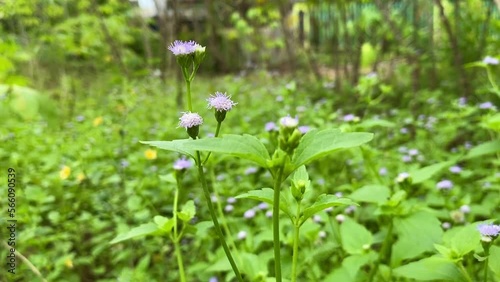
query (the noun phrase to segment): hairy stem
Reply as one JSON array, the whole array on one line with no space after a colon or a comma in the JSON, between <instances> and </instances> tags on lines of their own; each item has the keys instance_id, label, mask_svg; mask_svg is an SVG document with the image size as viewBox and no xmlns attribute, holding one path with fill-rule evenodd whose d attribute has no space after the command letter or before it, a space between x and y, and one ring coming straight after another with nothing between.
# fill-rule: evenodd
<instances>
[{"instance_id":1,"label":"hairy stem","mask_svg":"<svg viewBox=\"0 0 500 282\"><path fill-rule=\"evenodd\" d=\"M174 199L173 213L174 225L174 237L173 239L175 252L179 269L179 273L180 279L181 282L186 282L186 280L182 256L179 243L180 239L180 237L178 234L177 219L178 201L178 197L179 191L181 188L181 182L178 175L178 177L176 177L177 183L177 189L175 190Z\"/></svg>"},{"instance_id":2,"label":"hairy stem","mask_svg":"<svg viewBox=\"0 0 500 282\"><path fill-rule=\"evenodd\" d=\"M299 221L300 213L300 202L297 203L297 207L296 218L294 224L294 234L293 245L292 266L292 282L296 282L297 280L297 270L298 252L300 228L301 226Z\"/></svg>"},{"instance_id":3,"label":"hairy stem","mask_svg":"<svg viewBox=\"0 0 500 282\"><path fill-rule=\"evenodd\" d=\"M191 113L192 112L192 108L191 93L191 81L187 80L186 81L187 97L188 109Z\"/></svg>"},{"instance_id":4,"label":"hairy stem","mask_svg":"<svg viewBox=\"0 0 500 282\"><path fill-rule=\"evenodd\" d=\"M227 244L216 216L215 210L213 206L204 173L200 155L199 151L196 152L197 158L197 163L200 180L202 184L203 190L207 203L212 220L214 224L214 227L219 238L219 240L230 263L233 270L239 282L243 282L244 281L238 269Z\"/></svg>"}]
</instances>

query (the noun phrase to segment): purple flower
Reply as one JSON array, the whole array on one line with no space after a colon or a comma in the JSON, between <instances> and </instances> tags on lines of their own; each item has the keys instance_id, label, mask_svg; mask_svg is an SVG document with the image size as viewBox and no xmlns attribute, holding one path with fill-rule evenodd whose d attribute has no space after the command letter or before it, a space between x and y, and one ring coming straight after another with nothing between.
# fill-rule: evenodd
<instances>
[{"instance_id":1,"label":"purple flower","mask_svg":"<svg viewBox=\"0 0 500 282\"><path fill-rule=\"evenodd\" d=\"M490 237L495 237L499 235L500 233L500 227L499 225L489 224L479 224L477 227L477 228L483 237L488 237L490 240L490 242L492 238Z\"/></svg>"},{"instance_id":2,"label":"purple flower","mask_svg":"<svg viewBox=\"0 0 500 282\"><path fill-rule=\"evenodd\" d=\"M219 282L218 278L214 276L212 278L211 276L208 282Z\"/></svg>"},{"instance_id":3,"label":"purple flower","mask_svg":"<svg viewBox=\"0 0 500 282\"><path fill-rule=\"evenodd\" d=\"M408 129L406 128L401 128L400 131L401 134L408 134Z\"/></svg>"},{"instance_id":4,"label":"purple flower","mask_svg":"<svg viewBox=\"0 0 500 282\"><path fill-rule=\"evenodd\" d=\"M353 114L348 114L343 117L343 121L347 122L352 121L354 121L357 117Z\"/></svg>"},{"instance_id":5,"label":"purple flower","mask_svg":"<svg viewBox=\"0 0 500 282\"><path fill-rule=\"evenodd\" d=\"M197 50L204 47L202 47L194 41L187 41L175 40L168 48L175 56L182 55L186 55L194 53Z\"/></svg>"},{"instance_id":6,"label":"purple flower","mask_svg":"<svg viewBox=\"0 0 500 282\"><path fill-rule=\"evenodd\" d=\"M269 132L272 131L276 131L278 129L275 123L273 122L269 122L265 124L265 130Z\"/></svg>"},{"instance_id":7,"label":"purple flower","mask_svg":"<svg viewBox=\"0 0 500 282\"><path fill-rule=\"evenodd\" d=\"M183 170L189 169L192 165L191 161L187 159L184 157L181 158L175 161L173 166L174 170L182 171Z\"/></svg>"},{"instance_id":8,"label":"purple flower","mask_svg":"<svg viewBox=\"0 0 500 282\"><path fill-rule=\"evenodd\" d=\"M246 169L244 173L246 174L244 175L248 175L256 173L258 170L258 168L256 167L250 167Z\"/></svg>"},{"instance_id":9,"label":"purple flower","mask_svg":"<svg viewBox=\"0 0 500 282\"><path fill-rule=\"evenodd\" d=\"M496 108L492 103L488 101L489 102L485 102L478 105L480 106L477 106L481 109L496 109Z\"/></svg>"},{"instance_id":10,"label":"purple flower","mask_svg":"<svg viewBox=\"0 0 500 282\"><path fill-rule=\"evenodd\" d=\"M299 126L298 129L302 134L304 134L308 132L309 130L310 132L310 127L308 126Z\"/></svg>"},{"instance_id":11,"label":"purple flower","mask_svg":"<svg viewBox=\"0 0 500 282\"><path fill-rule=\"evenodd\" d=\"M180 120L179 125L181 127L183 127L187 129L190 128L203 124L203 120L201 116L199 114L195 113L187 112L183 112L183 114L179 120Z\"/></svg>"},{"instance_id":12,"label":"purple flower","mask_svg":"<svg viewBox=\"0 0 500 282\"><path fill-rule=\"evenodd\" d=\"M460 97L458 101L458 105L462 107L466 105L467 101L466 97Z\"/></svg>"},{"instance_id":13,"label":"purple flower","mask_svg":"<svg viewBox=\"0 0 500 282\"><path fill-rule=\"evenodd\" d=\"M225 111L226 112L231 110L233 106L234 106L238 103L233 102L230 98L226 93L217 92L213 95L212 95L207 99L208 103L208 107L209 109L213 108L217 111L221 112Z\"/></svg>"},{"instance_id":14,"label":"purple flower","mask_svg":"<svg viewBox=\"0 0 500 282\"><path fill-rule=\"evenodd\" d=\"M247 210L244 214L244 218L249 219L253 218L253 216L254 218L256 213L255 210L251 209L249 210Z\"/></svg>"},{"instance_id":15,"label":"purple flower","mask_svg":"<svg viewBox=\"0 0 500 282\"><path fill-rule=\"evenodd\" d=\"M404 155L402 158L402 161L406 163L410 162L412 161L412 157L408 155Z\"/></svg>"},{"instance_id":16,"label":"purple flower","mask_svg":"<svg viewBox=\"0 0 500 282\"><path fill-rule=\"evenodd\" d=\"M379 169L379 175L383 176L387 175L387 168L383 167Z\"/></svg>"},{"instance_id":17,"label":"purple flower","mask_svg":"<svg viewBox=\"0 0 500 282\"><path fill-rule=\"evenodd\" d=\"M272 210L268 210L268 212L267 210L265 216L269 218L272 218L273 214L273 211Z\"/></svg>"},{"instance_id":18,"label":"purple flower","mask_svg":"<svg viewBox=\"0 0 500 282\"><path fill-rule=\"evenodd\" d=\"M281 126L285 127L286 128L293 128L297 127L299 120L298 122L298 117L293 118L288 115L288 116L281 118L280 121Z\"/></svg>"},{"instance_id":19,"label":"purple flower","mask_svg":"<svg viewBox=\"0 0 500 282\"><path fill-rule=\"evenodd\" d=\"M411 156L415 156L419 154L419 150L417 149L410 149L408 152L409 155Z\"/></svg>"},{"instance_id":20,"label":"purple flower","mask_svg":"<svg viewBox=\"0 0 500 282\"><path fill-rule=\"evenodd\" d=\"M227 203L232 204L233 204L237 201L236 198L232 197L227 198Z\"/></svg>"},{"instance_id":21,"label":"purple flower","mask_svg":"<svg viewBox=\"0 0 500 282\"><path fill-rule=\"evenodd\" d=\"M247 236L247 232L245 231L240 231L239 233L238 231L237 238L240 240L242 240L246 238Z\"/></svg>"},{"instance_id":22,"label":"purple flower","mask_svg":"<svg viewBox=\"0 0 500 282\"><path fill-rule=\"evenodd\" d=\"M446 180L442 180L436 184L437 189L442 190L449 190L454 187L452 181L445 179Z\"/></svg>"},{"instance_id":23,"label":"purple flower","mask_svg":"<svg viewBox=\"0 0 500 282\"><path fill-rule=\"evenodd\" d=\"M396 179L396 182L400 183L404 181L405 180L410 177L410 174L406 172L401 172L403 173L399 173Z\"/></svg>"},{"instance_id":24,"label":"purple flower","mask_svg":"<svg viewBox=\"0 0 500 282\"><path fill-rule=\"evenodd\" d=\"M225 206L224 210L227 212L232 212L234 210L234 206L230 204L229 204Z\"/></svg>"},{"instance_id":25,"label":"purple flower","mask_svg":"<svg viewBox=\"0 0 500 282\"><path fill-rule=\"evenodd\" d=\"M451 167L450 166L449 171L455 174L457 174L461 172L462 170L462 168L460 166L456 165L455 165Z\"/></svg>"},{"instance_id":26,"label":"purple flower","mask_svg":"<svg viewBox=\"0 0 500 282\"><path fill-rule=\"evenodd\" d=\"M499 64L499 60L496 58L490 56L486 56L483 60L482 62L487 65L497 65Z\"/></svg>"},{"instance_id":27,"label":"purple flower","mask_svg":"<svg viewBox=\"0 0 500 282\"><path fill-rule=\"evenodd\" d=\"M471 210L469 205L463 205L458 209L465 214L470 213Z\"/></svg>"},{"instance_id":28,"label":"purple flower","mask_svg":"<svg viewBox=\"0 0 500 282\"><path fill-rule=\"evenodd\" d=\"M268 209L269 205L267 203L263 202L261 203L256 207L261 210L265 210Z\"/></svg>"}]
</instances>

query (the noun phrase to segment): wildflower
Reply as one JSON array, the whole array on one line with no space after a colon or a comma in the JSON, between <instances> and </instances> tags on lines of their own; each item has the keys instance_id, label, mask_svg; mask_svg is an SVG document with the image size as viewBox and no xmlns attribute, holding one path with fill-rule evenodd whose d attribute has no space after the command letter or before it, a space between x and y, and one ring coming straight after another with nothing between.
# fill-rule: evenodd
<instances>
[{"instance_id":1,"label":"wildflower","mask_svg":"<svg viewBox=\"0 0 500 282\"><path fill-rule=\"evenodd\" d=\"M314 215L313 217L313 221L316 223L320 223L322 221L321 216L317 215Z\"/></svg>"},{"instance_id":2,"label":"wildflower","mask_svg":"<svg viewBox=\"0 0 500 282\"><path fill-rule=\"evenodd\" d=\"M454 187L452 181L445 179L446 180L442 180L436 184L436 188L439 190L449 190Z\"/></svg>"},{"instance_id":3,"label":"wildflower","mask_svg":"<svg viewBox=\"0 0 500 282\"><path fill-rule=\"evenodd\" d=\"M499 60L496 58L490 56L486 56L483 60L482 62L487 65L497 65L499 64Z\"/></svg>"},{"instance_id":4,"label":"wildflower","mask_svg":"<svg viewBox=\"0 0 500 282\"><path fill-rule=\"evenodd\" d=\"M450 217L452 218L454 222L459 223L464 222L465 218L465 216L463 212L459 210L455 210L450 213Z\"/></svg>"},{"instance_id":5,"label":"wildflower","mask_svg":"<svg viewBox=\"0 0 500 282\"><path fill-rule=\"evenodd\" d=\"M409 162L413 161L412 160L412 157L408 155L404 155L402 158L402 161L406 163Z\"/></svg>"},{"instance_id":6,"label":"wildflower","mask_svg":"<svg viewBox=\"0 0 500 282\"><path fill-rule=\"evenodd\" d=\"M148 149L144 152L145 157L149 160L153 160L157 158L157 151L152 149Z\"/></svg>"},{"instance_id":7,"label":"wildflower","mask_svg":"<svg viewBox=\"0 0 500 282\"><path fill-rule=\"evenodd\" d=\"M192 165L191 161L185 158L185 157L179 158L181 159L176 160L173 166L174 170L178 170L179 171L188 169L193 166Z\"/></svg>"},{"instance_id":8,"label":"wildflower","mask_svg":"<svg viewBox=\"0 0 500 282\"><path fill-rule=\"evenodd\" d=\"M198 135L199 131L199 125L203 124L203 120L201 116L199 114L195 113L187 112L183 112L183 114L179 119L180 121L178 126L186 128L188 134L191 138L196 139Z\"/></svg>"},{"instance_id":9,"label":"wildflower","mask_svg":"<svg viewBox=\"0 0 500 282\"><path fill-rule=\"evenodd\" d=\"M386 169L388 168L383 167L379 169L379 175L383 176L387 175L388 170Z\"/></svg>"},{"instance_id":10,"label":"wildflower","mask_svg":"<svg viewBox=\"0 0 500 282\"><path fill-rule=\"evenodd\" d=\"M280 119L280 125L286 128L296 128L298 124L298 119L297 117L293 118L288 115L287 117L284 117Z\"/></svg>"},{"instance_id":11,"label":"wildflower","mask_svg":"<svg viewBox=\"0 0 500 282\"><path fill-rule=\"evenodd\" d=\"M208 107L209 109L213 108L217 111L222 112L226 112L231 110L233 106L234 106L238 103L233 102L230 98L226 93L217 92L213 95L212 95L207 99L208 103Z\"/></svg>"},{"instance_id":12,"label":"wildflower","mask_svg":"<svg viewBox=\"0 0 500 282\"><path fill-rule=\"evenodd\" d=\"M396 179L396 182L400 183L404 181L411 176L410 175L410 174L406 172L401 172L403 173L399 173Z\"/></svg>"},{"instance_id":13,"label":"wildflower","mask_svg":"<svg viewBox=\"0 0 500 282\"><path fill-rule=\"evenodd\" d=\"M248 175L256 173L258 170L258 168L256 167L250 167L246 169L244 173L246 175Z\"/></svg>"},{"instance_id":14,"label":"wildflower","mask_svg":"<svg viewBox=\"0 0 500 282\"><path fill-rule=\"evenodd\" d=\"M217 203L218 201L218 200L217 196L213 195L211 195L211 199L212 203Z\"/></svg>"},{"instance_id":15,"label":"wildflower","mask_svg":"<svg viewBox=\"0 0 500 282\"><path fill-rule=\"evenodd\" d=\"M458 105L461 107L464 107L466 105L467 101L466 97L460 97L458 101Z\"/></svg>"},{"instance_id":16,"label":"wildflower","mask_svg":"<svg viewBox=\"0 0 500 282\"><path fill-rule=\"evenodd\" d=\"M352 205L348 206L344 211L346 214L350 214L354 212L356 210L356 206Z\"/></svg>"},{"instance_id":17,"label":"wildflower","mask_svg":"<svg viewBox=\"0 0 500 282\"><path fill-rule=\"evenodd\" d=\"M208 282L219 282L218 278L214 276L212 278L211 276Z\"/></svg>"},{"instance_id":18,"label":"wildflower","mask_svg":"<svg viewBox=\"0 0 500 282\"><path fill-rule=\"evenodd\" d=\"M271 218L272 218L273 214L272 210L268 210L265 215L266 217Z\"/></svg>"},{"instance_id":19,"label":"wildflower","mask_svg":"<svg viewBox=\"0 0 500 282\"><path fill-rule=\"evenodd\" d=\"M333 211L333 207L328 207L330 208L326 208L324 211L328 213L332 212Z\"/></svg>"},{"instance_id":20,"label":"wildflower","mask_svg":"<svg viewBox=\"0 0 500 282\"><path fill-rule=\"evenodd\" d=\"M96 127L102 124L103 122L103 117L101 116L97 117L93 120L93 126Z\"/></svg>"},{"instance_id":21,"label":"wildflower","mask_svg":"<svg viewBox=\"0 0 500 282\"><path fill-rule=\"evenodd\" d=\"M345 221L345 216L342 214L338 214L335 218L337 222L341 223Z\"/></svg>"},{"instance_id":22,"label":"wildflower","mask_svg":"<svg viewBox=\"0 0 500 282\"><path fill-rule=\"evenodd\" d=\"M120 166L123 168L125 168L129 166L130 164L126 159L122 159L120 162Z\"/></svg>"},{"instance_id":23,"label":"wildflower","mask_svg":"<svg viewBox=\"0 0 500 282\"><path fill-rule=\"evenodd\" d=\"M64 264L67 268L72 269L74 267L73 262L71 258L67 258L64 262Z\"/></svg>"},{"instance_id":24,"label":"wildflower","mask_svg":"<svg viewBox=\"0 0 500 282\"><path fill-rule=\"evenodd\" d=\"M476 227L480 233L482 237L481 240L485 242L490 242L497 237L500 233L500 225L488 224L480 224Z\"/></svg>"},{"instance_id":25,"label":"wildflower","mask_svg":"<svg viewBox=\"0 0 500 282\"><path fill-rule=\"evenodd\" d=\"M302 134L306 134L309 130L310 132L310 127L308 126L299 126L298 129Z\"/></svg>"},{"instance_id":26,"label":"wildflower","mask_svg":"<svg viewBox=\"0 0 500 282\"><path fill-rule=\"evenodd\" d=\"M183 115L178 119L180 120L179 125L181 127L183 127L187 129L195 127L200 125L203 124L203 120L201 116L199 114L195 113L187 112L183 112Z\"/></svg>"},{"instance_id":27,"label":"wildflower","mask_svg":"<svg viewBox=\"0 0 500 282\"><path fill-rule=\"evenodd\" d=\"M265 130L269 132L272 131L277 131L278 128L277 127L275 123L273 122L269 122L265 124Z\"/></svg>"},{"instance_id":28,"label":"wildflower","mask_svg":"<svg viewBox=\"0 0 500 282\"><path fill-rule=\"evenodd\" d=\"M451 227L451 223L447 222L443 222L441 226L442 226L443 229L450 229Z\"/></svg>"},{"instance_id":29,"label":"wildflower","mask_svg":"<svg viewBox=\"0 0 500 282\"><path fill-rule=\"evenodd\" d=\"M458 209L465 214L470 213L471 210L469 205L463 205Z\"/></svg>"},{"instance_id":30,"label":"wildflower","mask_svg":"<svg viewBox=\"0 0 500 282\"><path fill-rule=\"evenodd\" d=\"M267 203L263 202L261 203L256 207L261 210L265 210L269 208L267 207L269 207Z\"/></svg>"},{"instance_id":31,"label":"wildflower","mask_svg":"<svg viewBox=\"0 0 500 282\"><path fill-rule=\"evenodd\" d=\"M488 101L489 102L485 102L478 105L479 109L491 109L493 110L497 108L492 104L492 103Z\"/></svg>"},{"instance_id":32,"label":"wildflower","mask_svg":"<svg viewBox=\"0 0 500 282\"><path fill-rule=\"evenodd\" d=\"M419 154L419 150L417 149L410 149L408 152L409 156L415 156Z\"/></svg>"},{"instance_id":33,"label":"wildflower","mask_svg":"<svg viewBox=\"0 0 500 282\"><path fill-rule=\"evenodd\" d=\"M66 166L63 166L59 172L59 177L63 180L65 180L70 176L71 172L71 168L65 165Z\"/></svg>"},{"instance_id":34,"label":"wildflower","mask_svg":"<svg viewBox=\"0 0 500 282\"><path fill-rule=\"evenodd\" d=\"M225 206L224 210L227 212L232 212L234 210L234 206L230 204L229 204Z\"/></svg>"},{"instance_id":35,"label":"wildflower","mask_svg":"<svg viewBox=\"0 0 500 282\"><path fill-rule=\"evenodd\" d=\"M232 204L233 204L237 201L236 198L232 197L227 198L227 203Z\"/></svg>"},{"instance_id":36,"label":"wildflower","mask_svg":"<svg viewBox=\"0 0 500 282\"><path fill-rule=\"evenodd\" d=\"M76 121L79 122L83 122L85 119L86 118L82 115L78 115L76 118Z\"/></svg>"},{"instance_id":37,"label":"wildflower","mask_svg":"<svg viewBox=\"0 0 500 282\"><path fill-rule=\"evenodd\" d=\"M242 240L246 238L247 236L247 232L245 231L240 231L239 233L238 231L237 238L240 240Z\"/></svg>"},{"instance_id":38,"label":"wildflower","mask_svg":"<svg viewBox=\"0 0 500 282\"><path fill-rule=\"evenodd\" d=\"M400 131L401 134L408 134L408 132L409 132L407 128L401 128Z\"/></svg>"},{"instance_id":39,"label":"wildflower","mask_svg":"<svg viewBox=\"0 0 500 282\"><path fill-rule=\"evenodd\" d=\"M337 192L336 191L335 196L339 198L343 197L343 193L341 192Z\"/></svg>"},{"instance_id":40,"label":"wildflower","mask_svg":"<svg viewBox=\"0 0 500 282\"><path fill-rule=\"evenodd\" d=\"M456 165L455 165L449 168L450 173L451 172L457 174L461 172L462 170L462 168L460 166Z\"/></svg>"},{"instance_id":41,"label":"wildflower","mask_svg":"<svg viewBox=\"0 0 500 282\"><path fill-rule=\"evenodd\" d=\"M201 46L194 41L187 41L175 40L168 48L175 56L193 54L197 49L201 47Z\"/></svg>"},{"instance_id":42,"label":"wildflower","mask_svg":"<svg viewBox=\"0 0 500 282\"><path fill-rule=\"evenodd\" d=\"M324 238L328 235L327 234L325 231L321 230L320 232L319 230L318 237L320 238Z\"/></svg>"},{"instance_id":43,"label":"wildflower","mask_svg":"<svg viewBox=\"0 0 500 282\"><path fill-rule=\"evenodd\" d=\"M360 119L359 118L353 114L348 114L343 117L343 121L348 122L352 121L356 121Z\"/></svg>"},{"instance_id":44,"label":"wildflower","mask_svg":"<svg viewBox=\"0 0 500 282\"><path fill-rule=\"evenodd\" d=\"M244 218L249 219L253 218L253 216L254 218L256 213L255 210L251 209L249 210L247 210L244 214Z\"/></svg>"}]
</instances>

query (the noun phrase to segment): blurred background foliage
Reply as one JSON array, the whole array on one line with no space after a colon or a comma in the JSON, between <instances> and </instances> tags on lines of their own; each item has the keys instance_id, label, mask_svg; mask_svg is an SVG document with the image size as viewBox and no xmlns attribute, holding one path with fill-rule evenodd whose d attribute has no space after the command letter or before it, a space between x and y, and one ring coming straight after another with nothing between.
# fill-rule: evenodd
<instances>
[{"instance_id":1,"label":"blurred background foliage","mask_svg":"<svg viewBox=\"0 0 500 282\"><path fill-rule=\"evenodd\" d=\"M499 3L491 0L311 0L307 1L265 0L173 0L156 2L111 0L3 0L0 5L0 159L2 169L12 166L19 170L19 250L38 268L47 281L163 281L177 281L172 246L157 238L112 246L108 244L117 233L147 221L156 214L170 215L172 186L165 178L171 171L172 155L147 153L138 140L168 140L185 137L183 130L175 130L178 112L183 108L181 77L174 58L165 47L176 39L195 40L207 48L207 56L192 91L205 97L217 90L233 94L241 107L232 113L228 125L237 133L249 133L267 139L263 124L288 114L299 114L302 122L313 127L341 126L346 130L376 130L379 136L364 156L354 153L313 166L312 176L342 173L335 179L315 179L323 189L335 192L331 186L350 191L368 180L362 176L372 173L362 168L364 157L388 160L375 169L386 167L394 174L408 167L400 163L396 148L410 143L429 154L431 161L446 160L450 152L463 153L468 142L477 144L498 137L499 116L471 106L491 100L492 107L499 105L498 88L492 88L485 70L498 81L499 69L480 62L487 56L498 57L500 48L500 22ZM228 272L222 255L208 231L200 229L195 240L190 236L184 243L189 275L196 281L206 281L215 274ZM246 168L217 156L220 166L214 168L212 181L221 184L221 197L228 197L251 188L260 188L268 179L264 173L245 175ZM499 184L491 169L499 164L475 159L468 164L481 170L464 175L462 181ZM270 243L264 233L256 246L241 242L240 247L250 253L264 252ZM38 276L21 262L17 281L37 281ZM367 120L355 125L342 124L341 116L348 113ZM304 279L320 278L327 270L309 261L312 271ZM309 247L310 258L327 261L326 255ZM311 225L308 235L312 247L319 229ZM188 176L186 186L198 189L195 176ZM235 230L249 227L231 218L230 223ZM478 217L496 211L490 202ZM471 107L461 107L455 102L463 96ZM199 220L206 220L204 206L199 206ZM262 216L251 228L266 224L266 217ZM206 108L204 98L194 104L199 108ZM241 212L252 207L245 203L237 209ZM182 196L184 200L194 197L192 191ZM6 280L6 272L1 271L0 280ZM491 198L479 197L477 203ZM408 166L414 168L422 164L414 163Z\"/></svg>"}]
</instances>

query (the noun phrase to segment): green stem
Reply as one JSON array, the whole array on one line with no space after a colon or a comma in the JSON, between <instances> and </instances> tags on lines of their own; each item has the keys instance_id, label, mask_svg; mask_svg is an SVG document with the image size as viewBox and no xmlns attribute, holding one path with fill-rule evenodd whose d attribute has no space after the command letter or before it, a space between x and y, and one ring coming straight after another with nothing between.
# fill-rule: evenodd
<instances>
[{"instance_id":1,"label":"green stem","mask_svg":"<svg viewBox=\"0 0 500 282\"><path fill-rule=\"evenodd\" d=\"M489 257L487 257L485 261L484 268L484 282L487 282L488 280L488 267Z\"/></svg>"},{"instance_id":2,"label":"green stem","mask_svg":"<svg viewBox=\"0 0 500 282\"><path fill-rule=\"evenodd\" d=\"M382 261L386 261L388 251L391 245L392 237L393 224L393 220L391 217L389 224L388 230L385 238L381 248L379 257L375 263L374 267L370 270L369 276L367 280L369 282L373 281L374 278L378 270L379 265Z\"/></svg>"},{"instance_id":3,"label":"green stem","mask_svg":"<svg viewBox=\"0 0 500 282\"><path fill-rule=\"evenodd\" d=\"M173 229L174 227L174 237L173 239L175 252L179 269L180 282L186 282L186 280L183 262L182 257L182 255L179 244L180 238L178 234L177 220L178 200L178 196L181 184L180 181L179 176L176 177L177 183L177 189L175 190L174 199L173 214L174 224Z\"/></svg>"},{"instance_id":4,"label":"green stem","mask_svg":"<svg viewBox=\"0 0 500 282\"><path fill-rule=\"evenodd\" d=\"M460 271L464 277L465 279L466 277L466 281L471 282L473 281L470 277L468 273L464 267L462 263L459 262L457 263Z\"/></svg>"},{"instance_id":5,"label":"green stem","mask_svg":"<svg viewBox=\"0 0 500 282\"><path fill-rule=\"evenodd\" d=\"M300 202L297 203L297 207L296 218L294 224L294 234L293 245L292 266L292 282L296 282L297 280L297 270L298 252L298 248L300 236L299 237L300 232L300 228L301 226L299 221L300 213Z\"/></svg>"},{"instance_id":6,"label":"green stem","mask_svg":"<svg viewBox=\"0 0 500 282\"><path fill-rule=\"evenodd\" d=\"M217 124L216 131L214 137L218 137L219 135L222 122L218 122ZM208 160L211 155L211 153L210 151L207 155L207 156L203 162L204 165Z\"/></svg>"},{"instance_id":7,"label":"green stem","mask_svg":"<svg viewBox=\"0 0 500 282\"><path fill-rule=\"evenodd\" d=\"M279 232L280 232L279 224L280 188L282 180L284 167L282 165L279 169L277 177L273 187L274 191L273 208L273 234L274 248L275 270L276 282L282 282L281 268L280 241L280 236Z\"/></svg>"},{"instance_id":8,"label":"green stem","mask_svg":"<svg viewBox=\"0 0 500 282\"><path fill-rule=\"evenodd\" d=\"M491 71L489 67L486 68L487 74L488 80L489 80L495 90L498 90L498 87L491 73Z\"/></svg>"},{"instance_id":9,"label":"green stem","mask_svg":"<svg viewBox=\"0 0 500 282\"><path fill-rule=\"evenodd\" d=\"M216 216L215 210L213 206L204 173L203 168L201 161L201 157L199 151L197 151L197 163L200 180L202 184L203 190L207 203L212 220L214 224L214 227L219 238L219 240L230 263L233 270L239 282L243 282L243 279L237 267L226 242L220 226Z\"/></svg>"},{"instance_id":10,"label":"green stem","mask_svg":"<svg viewBox=\"0 0 500 282\"><path fill-rule=\"evenodd\" d=\"M190 80L186 80L187 97L188 106L188 110L191 112L192 112L192 108L191 93L191 82Z\"/></svg>"}]
</instances>

